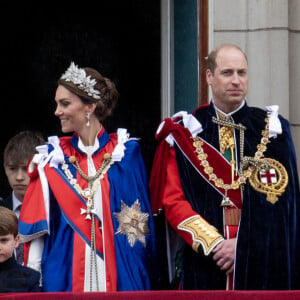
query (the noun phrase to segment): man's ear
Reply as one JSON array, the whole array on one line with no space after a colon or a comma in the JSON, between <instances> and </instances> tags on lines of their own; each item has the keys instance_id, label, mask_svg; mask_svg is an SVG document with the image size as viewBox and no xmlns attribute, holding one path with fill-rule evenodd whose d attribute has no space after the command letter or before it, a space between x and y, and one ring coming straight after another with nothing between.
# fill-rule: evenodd
<instances>
[{"instance_id":1,"label":"man's ear","mask_svg":"<svg viewBox=\"0 0 300 300\"><path fill-rule=\"evenodd\" d=\"M213 74L212 73L210 69L207 69L206 72L206 80L208 85L211 85L212 83Z\"/></svg>"}]
</instances>

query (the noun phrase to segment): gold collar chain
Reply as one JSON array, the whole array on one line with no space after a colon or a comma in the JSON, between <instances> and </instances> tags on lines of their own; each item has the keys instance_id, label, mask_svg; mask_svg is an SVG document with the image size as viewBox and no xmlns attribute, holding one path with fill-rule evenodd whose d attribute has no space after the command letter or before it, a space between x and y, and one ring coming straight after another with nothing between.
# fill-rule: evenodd
<instances>
[{"instance_id":1,"label":"gold collar chain","mask_svg":"<svg viewBox=\"0 0 300 300\"><path fill-rule=\"evenodd\" d=\"M70 182L77 192L87 200L87 205L86 203L87 208L86 210L81 208L81 214L87 213L86 219L91 219L91 214L95 214L93 199L95 193L99 185L99 180L103 179L105 174L113 163L112 159L110 154L106 153L102 164L94 176L87 176L82 170L79 165L75 157L76 156L70 156L69 160L83 178L88 181L88 188L83 190L77 182L77 179L74 178L73 175L69 169L68 165L64 162L62 165L62 169Z\"/></svg>"},{"instance_id":2,"label":"gold collar chain","mask_svg":"<svg viewBox=\"0 0 300 300\"><path fill-rule=\"evenodd\" d=\"M202 145L205 143L197 136L193 138L193 145L198 158L200 160L200 164L204 167L204 172L209 176L209 180L213 182L217 188L221 188L225 190L225 197L227 197L227 191L231 189L234 190L238 189L242 184L246 183L247 178L251 176L253 172L256 168L261 168L268 163L262 160L263 154L267 149L267 145L269 142L269 118L265 118L265 129L261 131L262 137L260 142L257 146L257 150L253 158L245 157L242 158L241 165L243 165L243 169L240 169L240 175L237 180L232 180L231 184L227 183L224 183L224 180L216 175L213 168L208 160L208 154L203 151ZM242 142L244 145L244 139Z\"/></svg>"},{"instance_id":3,"label":"gold collar chain","mask_svg":"<svg viewBox=\"0 0 300 300\"><path fill-rule=\"evenodd\" d=\"M95 175L91 176L87 176L81 169L75 156L69 156L69 162L75 167L78 172L84 179L88 181L88 188L83 190L77 182L77 181L73 176L67 164L64 162L62 166L63 170L70 182L78 193L82 196L87 199L86 209L81 208L81 215L86 213L86 219L91 220L91 235L90 268L90 292L94 291L93 290L93 279L94 275L93 270L95 271L96 291L99 291L98 269L97 264L97 252L96 243L95 220L95 215L96 211L94 207L94 195L100 183L100 180L104 178L104 175L108 170L113 163L112 157L109 153L105 153L103 158L104 158L103 162L98 170Z\"/></svg>"}]
</instances>

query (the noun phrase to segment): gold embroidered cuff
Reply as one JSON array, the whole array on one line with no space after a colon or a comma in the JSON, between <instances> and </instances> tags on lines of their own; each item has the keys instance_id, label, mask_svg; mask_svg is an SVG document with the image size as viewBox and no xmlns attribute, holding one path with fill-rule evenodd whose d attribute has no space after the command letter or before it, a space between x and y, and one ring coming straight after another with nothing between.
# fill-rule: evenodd
<instances>
[{"instance_id":1,"label":"gold embroidered cuff","mask_svg":"<svg viewBox=\"0 0 300 300\"><path fill-rule=\"evenodd\" d=\"M183 230L188 232L192 235L193 243L192 247L194 251L198 252L198 249L201 244L205 255L209 255L213 248L220 242L224 239L222 235L218 233L217 229L204 220L201 216L197 215L185 220L178 225L178 229Z\"/></svg>"}]
</instances>

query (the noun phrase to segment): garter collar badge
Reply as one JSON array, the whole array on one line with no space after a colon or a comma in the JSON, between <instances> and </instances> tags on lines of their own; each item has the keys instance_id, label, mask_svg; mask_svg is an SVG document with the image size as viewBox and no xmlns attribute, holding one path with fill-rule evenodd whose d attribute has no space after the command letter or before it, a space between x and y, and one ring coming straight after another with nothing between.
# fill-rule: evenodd
<instances>
[{"instance_id":1,"label":"garter collar badge","mask_svg":"<svg viewBox=\"0 0 300 300\"><path fill-rule=\"evenodd\" d=\"M249 177L249 181L252 187L257 191L263 193L267 195L267 200L273 204L277 202L280 195L283 194L288 183L288 175L286 170L284 166L279 162L273 159L269 158L264 158L268 163L269 167L264 170L255 169L250 178Z\"/></svg>"},{"instance_id":2,"label":"garter collar badge","mask_svg":"<svg viewBox=\"0 0 300 300\"><path fill-rule=\"evenodd\" d=\"M273 204L278 201L278 196L283 194L288 183L288 175L284 166L279 162L273 159L264 157L264 153L267 149L267 144L270 143L269 136L269 117L265 118L265 127L261 132L262 136L260 142L257 146L257 150L253 157L244 156L244 133L245 127L240 124L236 124L225 121L221 119L220 120L213 117L213 122L223 126L235 127L240 129L240 157L241 161L240 166L239 177L235 181L232 175L232 183L225 183L223 178L218 177L214 172L214 168L210 165L210 161L207 153L204 152L203 145L203 141L197 136L193 138L193 145L200 164L204 168L204 172L209 176L209 181L213 182L215 186L224 190L224 196L220 206L232 206L231 201L227 195L228 190L235 190L241 188L246 183L247 179L253 188L257 191L267 195L267 201Z\"/></svg>"},{"instance_id":3,"label":"garter collar badge","mask_svg":"<svg viewBox=\"0 0 300 300\"><path fill-rule=\"evenodd\" d=\"M149 233L149 229L148 225L149 213L142 213L139 200L137 199L131 207L127 206L121 199L121 211L118 213L115 212L114 215L117 219L119 223L119 226L117 230L116 234L123 234L127 236L128 243L133 247L136 241L140 241L145 247L146 245L145 235Z\"/></svg>"}]
</instances>

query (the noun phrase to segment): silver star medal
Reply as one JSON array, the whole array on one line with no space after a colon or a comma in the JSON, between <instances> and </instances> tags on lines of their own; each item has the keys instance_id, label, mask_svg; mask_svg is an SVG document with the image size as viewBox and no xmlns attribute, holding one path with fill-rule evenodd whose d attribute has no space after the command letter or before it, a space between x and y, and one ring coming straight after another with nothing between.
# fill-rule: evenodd
<instances>
[{"instance_id":1,"label":"silver star medal","mask_svg":"<svg viewBox=\"0 0 300 300\"><path fill-rule=\"evenodd\" d=\"M117 230L116 234L123 234L127 236L128 242L132 248L136 242L136 241L140 241L146 247L146 242L145 235L149 233L148 221L149 217L149 213L142 213L140 205L138 198L131 207L127 206L121 199L121 211L118 213L115 212L114 214L117 219L119 223L119 226Z\"/></svg>"}]
</instances>

